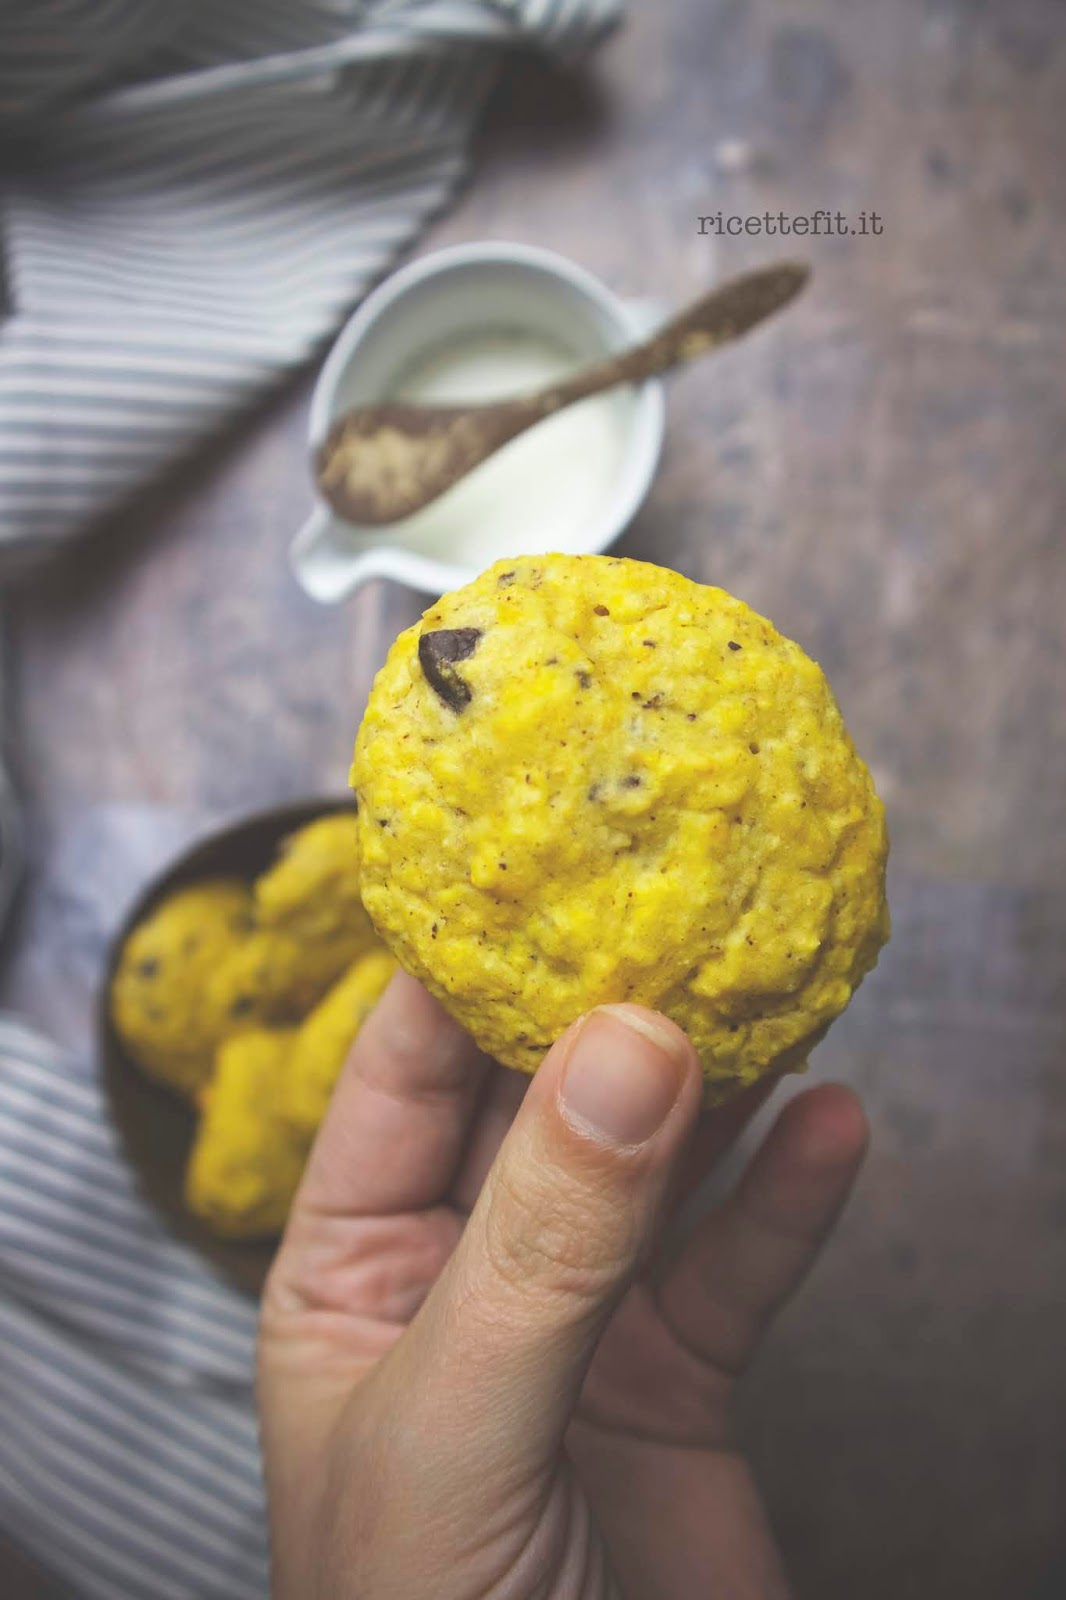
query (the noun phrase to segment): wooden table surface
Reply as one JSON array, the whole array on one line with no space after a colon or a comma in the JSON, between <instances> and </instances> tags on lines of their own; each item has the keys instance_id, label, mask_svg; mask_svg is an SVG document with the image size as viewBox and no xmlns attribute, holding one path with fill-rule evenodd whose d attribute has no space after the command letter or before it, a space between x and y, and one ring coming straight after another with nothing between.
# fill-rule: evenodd
<instances>
[{"instance_id":1,"label":"wooden table surface","mask_svg":"<svg viewBox=\"0 0 1066 1600\"><path fill-rule=\"evenodd\" d=\"M814 1076L844 1076L863 1092L876 1130L869 1165L835 1244L771 1339L745 1393L743 1421L801 1596L816 1600L1051 1600L1066 1593L1066 826L1066 679L1062 623L1066 612L1066 14L1057 0L645 0L582 82L527 64L509 75L485 126L473 184L424 245L488 236L535 241L572 255L624 294L686 300L718 277L796 246L816 267L814 286L780 324L671 383L667 455L648 505L620 548L736 590L823 661L891 810L895 941L816 1061ZM33 874L5 964L3 996L84 1050L91 997L109 933L136 884L192 834L224 816L307 792L340 792L368 683L392 636L421 609L417 596L378 584L335 611L306 600L286 572L285 548L310 505L304 451L309 379L19 596L14 610L18 771L32 811ZM797 240L700 237L696 218L721 208L738 214L878 211L883 235Z\"/></svg>"}]
</instances>

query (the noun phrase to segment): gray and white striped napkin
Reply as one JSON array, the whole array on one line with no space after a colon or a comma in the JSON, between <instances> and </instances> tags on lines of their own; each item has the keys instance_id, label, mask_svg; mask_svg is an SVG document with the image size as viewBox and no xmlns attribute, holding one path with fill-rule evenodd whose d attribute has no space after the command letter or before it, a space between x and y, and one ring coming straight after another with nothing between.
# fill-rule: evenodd
<instances>
[{"instance_id":1,"label":"gray and white striped napkin","mask_svg":"<svg viewBox=\"0 0 1066 1600\"><path fill-rule=\"evenodd\" d=\"M266 1536L252 1391L256 1314L254 1304L220 1282L192 1251L172 1239L149 1213L122 1158L100 1091L76 1063L9 1018L0 1021L0 1529L79 1594L95 1600L261 1600L267 1593Z\"/></svg>"},{"instance_id":2,"label":"gray and white striped napkin","mask_svg":"<svg viewBox=\"0 0 1066 1600\"><path fill-rule=\"evenodd\" d=\"M351 306L447 199L466 169L468 139L506 47L524 43L569 56L589 45L617 15L616 0L195 0L0 0L0 225L7 313L0 325L0 573L50 550L131 493L310 356Z\"/></svg>"}]
</instances>

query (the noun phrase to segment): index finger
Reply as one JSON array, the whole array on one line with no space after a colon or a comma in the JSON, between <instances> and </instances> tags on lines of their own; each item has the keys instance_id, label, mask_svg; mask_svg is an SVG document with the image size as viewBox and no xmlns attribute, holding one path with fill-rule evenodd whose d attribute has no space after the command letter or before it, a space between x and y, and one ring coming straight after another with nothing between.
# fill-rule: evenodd
<instances>
[{"instance_id":1,"label":"index finger","mask_svg":"<svg viewBox=\"0 0 1066 1600\"><path fill-rule=\"evenodd\" d=\"M704 1110L701 1114L680 1167L673 1198L674 1208L682 1206L711 1174L724 1157L728 1155L777 1085L779 1078L777 1074L770 1074L751 1085L725 1104Z\"/></svg>"}]
</instances>

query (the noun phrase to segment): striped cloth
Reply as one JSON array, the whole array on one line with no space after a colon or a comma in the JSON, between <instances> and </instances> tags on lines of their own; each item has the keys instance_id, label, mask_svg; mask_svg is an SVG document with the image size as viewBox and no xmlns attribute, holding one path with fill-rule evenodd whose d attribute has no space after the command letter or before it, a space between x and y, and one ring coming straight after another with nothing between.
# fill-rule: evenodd
<instances>
[{"instance_id":1,"label":"striped cloth","mask_svg":"<svg viewBox=\"0 0 1066 1600\"><path fill-rule=\"evenodd\" d=\"M2 931L21 879L23 864L23 823L12 785L4 764L7 748L6 733L11 724L8 714L8 622L0 605L0 933Z\"/></svg>"},{"instance_id":2,"label":"striped cloth","mask_svg":"<svg viewBox=\"0 0 1066 1600\"><path fill-rule=\"evenodd\" d=\"M350 307L451 194L465 170L469 137L506 47L530 42L567 57L587 47L617 15L616 0L176 0L0 0L0 220L6 317L0 325L0 573L44 554L126 497L311 355Z\"/></svg>"},{"instance_id":3,"label":"striped cloth","mask_svg":"<svg viewBox=\"0 0 1066 1600\"><path fill-rule=\"evenodd\" d=\"M96 1085L75 1064L18 1022L0 1018L0 1525L25 1551L64 1579L73 1593L101 1600L261 1600L267 1593L266 1537L252 1392L256 1308L165 1232L138 1195Z\"/></svg>"}]
</instances>

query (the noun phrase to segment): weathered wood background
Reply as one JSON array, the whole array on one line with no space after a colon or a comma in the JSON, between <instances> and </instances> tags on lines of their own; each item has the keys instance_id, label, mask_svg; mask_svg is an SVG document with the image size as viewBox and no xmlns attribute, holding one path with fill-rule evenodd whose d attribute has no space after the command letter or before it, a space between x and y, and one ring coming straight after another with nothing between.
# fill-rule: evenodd
<instances>
[{"instance_id":1,"label":"weathered wood background","mask_svg":"<svg viewBox=\"0 0 1066 1600\"><path fill-rule=\"evenodd\" d=\"M1053 0L634 0L629 24L602 52L590 81L552 77L533 62L514 70L493 102L472 186L426 245L491 235L543 243L572 255L626 294L686 300L719 276L770 257L780 241L699 237L699 213L876 209L883 236L802 241L815 286L775 327L671 384L667 459L647 507L621 547L734 589L822 659L891 809L896 937L880 968L817 1058L816 1075L844 1075L864 1092L876 1129L870 1163L836 1243L771 1340L746 1393L744 1423L801 1596L814 1600L1052 1600L1066 1593L1066 670L1066 330L1066 9ZM373 670L418 598L376 585L341 610L321 610L298 593L286 570L285 548L310 505L304 446L309 378L14 602L19 772L33 811L33 875L6 962L3 996L82 1048L107 935L142 876L213 820L286 797L343 789L350 745Z\"/></svg>"}]
</instances>

